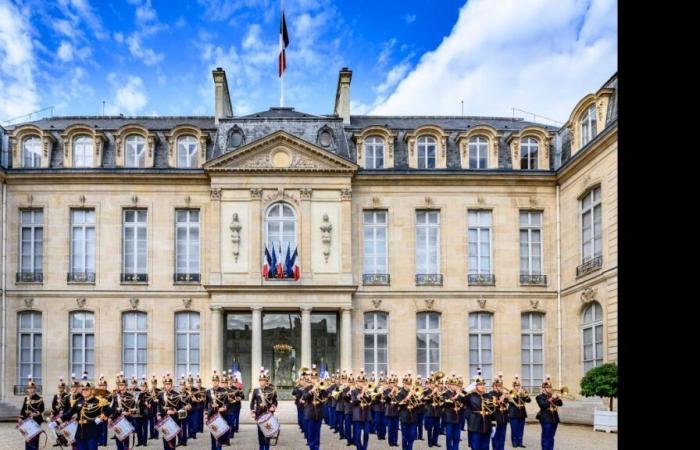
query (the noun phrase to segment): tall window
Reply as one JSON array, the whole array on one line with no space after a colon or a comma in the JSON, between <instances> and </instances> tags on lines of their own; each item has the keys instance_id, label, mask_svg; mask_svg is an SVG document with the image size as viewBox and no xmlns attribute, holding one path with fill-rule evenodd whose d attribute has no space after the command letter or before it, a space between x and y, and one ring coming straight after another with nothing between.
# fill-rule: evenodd
<instances>
[{"instance_id":1,"label":"tall window","mask_svg":"<svg viewBox=\"0 0 700 450\"><path fill-rule=\"evenodd\" d=\"M88 378L95 379L94 364L95 332L94 313L85 311L78 311L70 314L70 367L71 373L79 374L84 372L88 372Z\"/></svg>"},{"instance_id":2,"label":"tall window","mask_svg":"<svg viewBox=\"0 0 700 450\"><path fill-rule=\"evenodd\" d=\"M177 209L176 214L176 275L199 275L200 271L200 237L199 232L200 228L199 221L199 210L195 209ZM190 281L198 281L196 280L187 280Z\"/></svg>"},{"instance_id":3,"label":"tall window","mask_svg":"<svg viewBox=\"0 0 700 450\"><path fill-rule=\"evenodd\" d=\"M43 209L22 209L20 213L21 228L20 233L21 237L20 248L20 272L25 273L43 274Z\"/></svg>"},{"instance_id":4,"label":"tall window","mask_svg":"<svg viewBox=\"0 0 700 450\"><path fill-rule=\"evenodd\" d=\"M538 275L542 274L542 212L532 211L520 211L520 269L521 275Z\"/></svg>"},{"instance_id":5,"label":"tall window","mask_svg":"<svg viewBox=\"0 0 700 450\"><path fill-rule=\"evenodd\" d=\"M73 280L77 280L94 281L95 265L95 209L71 209L71 265L70 270Z\"/></svg>"},{"instance_id":6,"label":"tall window","mask_svg":"<svg viewBox=\"0 0 700 450\"><path fill-rule=\"evenodd\" d=\"M593 103L587 110L584 114L581 121L581 146L585 145L594 138L597 132L596 106Z\"/></svg>"},{"instance_id":7,"label":"tall window","mask_svg":"<svg viewBox=\"0 0 700 450\"><path fill-rule=\"evenodd\" d=\"M482 136L474 136L469 139L469 169L483 169L487 168L488 148L488 142L486 138Z\"/></svg>"},{"instance_id":8,"label":"tall window","mask_svg":"<svg viewBox=\"0 0 700 450\"><path fill-rule=\"evenodd\" d=\"M126 148L125 153L125 167L136 168L145 167L145 140L143 136L137 135L130 135L126 138L125 145Z\"/></svg>"},{"instance_id":9,"label":"tall window","mask_svg":"<svg viewBox=\"0 0 700 450\"><path fill-rule=\"evenodd\" d=\"M602 254L601 244L602 240L602 217L601 188L597 187L589 192L582 198L581 203L582 251L583 262L596 258Z\"/></svg>"},{"instance_id":10,"label":"tall window","mask_svg":"<svg viewBox=\"0 0 700 450\"><path fill-rule=\"evenodd\" d=\"M470 374L473 375L477 373L478 368L481 368L483 377L489 386L492 378L492 366L493 362L492 347L493 317L492 313L478 312L469 314L469 354Z\"/></svg>"},{"instance_id":11,"label":"tall window","mask_svg":"<svg viewBox=\"0 0 700 450\"><path fill-rule=\"evenodd\" d=\"M379 169L384 167L384 139L378 136L370 136L365 141L365 154L367 164L365 165L370 169Z\"/></svg>"},{"instance_id":12,"label":"tall window","mask_svg":"<svg viewBox=\"0 0 700 450\"><path fill-rule=\"evenodd\" d=\"M538 169L538 152L539 148L538 141L534 138L530 137L526 137L521 140L520 146L521 154L521 169L532 170Z\"/></svg>"},{"instance_id":13,"label":"tall window","mask_svg":"<svg viewBox=\"0 0 700 450\"><path fill-rule=\"evenodd\" d=\"M82 135L76 138L73 142L73 163L74 167L93 167L93 140L90 136Z\"/></svg>"},{"instance_id":14,"label":"tall window","mask_svg":"<svg viewBox=\"0 0 700 450\"><path fill-rule=\"evenodd\" d=\"M147 275L147 210L143 209L126 209L123 213L123 234L123 245L124 249L123 270L123 274L140 275Z\"/></svg>"},{"instance_id":15,"label":"tall window","mask_svg":"<svg viewBox=\"0 0 700 450\"><path fill-rule=\"evenodd\" d=\"M198 164L197 153L197 141L194 136L189 135L178 138L177 143L177 166L180 168L196 168Z\"/></svg>"},{"instance_id":16,"label":"tall window","mask_svg":"<svg viewBox=\"0 0 700 450\"><path fill-rule=\"evenodd\" d=\"M544 314L538 313L524 313L521 317L521 340L522 344L521 355L521 361L522 367L521 371L523 388L532 391L532 388L539 387L543 381L544 367L544 357L543 353L544 349Z\"/></svg>"},{"instance_id":17,"label":"tall window","mask_svg":"<svg viewBox=\"0 0 700 450\"><path fill-rule=\"evenodd\" d=\"M296 219L294 211L292 207L285 203L276 203L269 207L266 218L266 237L267 247L270 252L274 251L278 262L284 260L288 247L291 255L296 247Z\"/></svg>"},{"instance_id":18,"label":"tall window","mask_svg":"<svg viewBox=\"0 0 700 450\"><path fill-rule=\"evenodd\" d=\"M41 161L41 139L37 136L31 136L24 140L22 146L22 166L29 168L36 168L40 167Z\"/></svg>"},{"instance_id":19,"label":"tall window","mask_svg":"<svg viewBox=\"0 0 700 450\"><path fill-rule=\"evenodd\" d=\"M374 371L378 377L381 371L388 375L388 314L381 312L369 312L364 314L364 366L365 372L369 374Z\"/></svg>"},{"instance_id":20,"label":"tall window","mask_svg":"<svg viewBox=\"0 0 700 450\"><path fill-rule=\"evenodd\" d=\"M437 313L418 313L416 317L417 337L417 374L421 375L423 378L427 378L431 372L439 370L441 362L440 347L441 343L440 324L440 315Z\"/></svg>"},{"instance_id":21,"label":"tall window","mask_svg":"<svg viewBox=\"0 0 700 450\"><path fill-rule=\"evenodd\" d=\"M469 243L468 247L469 269L469 274L491 274L491 234L492 218L491 211L484 210L468 211L468 233Z\"/></svg>"},{"instance_id":22,"label":"tall window","mask_svg":"<svg viewBox=\"0 0 700 450\"><path fill-rule=\"evenodd\" d=\"M18 385L26 385L28 375L32 375L33 379L37 384L41 384L42 372L42 313L34 311L25 311L18 314Z\"/></svg>"},{"instance_id":23,"label":"tall window","mask_svg":"<svg viewBox=\"0 0 700 450\"><path fill-rule=\"evenodd\" d=\"M428 169L436 167L436 139L431 136L423 136L418 138L418 154L417 152L418 160L418 169Z\"/></svg>"},{"instance_id":24,"label":"tall window","mask_svg":"<svg viewBox=\"0 0 700 450\"><path fill-rule=\"evenodd\" d=\"M583 354L583 365L584 373L593 368L603 364L603 314L601 305L597 302L593 302L583 311L582 318L582 332Z\"/></svg>"},{"instance_id":25,"label":"tall window","mask_svg":"<svg viewBox=\"0 0 700 450\"><path fill-rule=\"evenodd\" d=\"M440 274L439 254L440 234L440 215L439 211L416 211L416 274Z\"/></svg>"},{"instance_id":26,"label":"tall window","mask_svg":"<svg viewBox=\"0 0 700 450\"><path fill-rule=\"evenodd\" d=\"M199 313L193 312L180 312L175 314L176 330L176 351L175 360L176 364L175 371L176 374L198 373L200 370L200 317Z\"/></svg>"},{"instance_id":27,"label":"tall window","mask_svg":"<svg viewBox=\"0 0 700 450\"><path fill-rule=\"evenodd\" d=\"M364 274L388 274L387 253L387 215L386 211L364 211L363 217L364 263Z\"/></svg>"},{"instance_id":28,"label":"tall window","mask_svg":"<svg viewBox=\"0 0 700 450\"><path fill-rule=\"evenodd\" d=\"M143 312L127 312L122 314L122 367L125 377L130 378L133 376L140 378L147 374L147 314Z\"/></svg>"}]
</instances>

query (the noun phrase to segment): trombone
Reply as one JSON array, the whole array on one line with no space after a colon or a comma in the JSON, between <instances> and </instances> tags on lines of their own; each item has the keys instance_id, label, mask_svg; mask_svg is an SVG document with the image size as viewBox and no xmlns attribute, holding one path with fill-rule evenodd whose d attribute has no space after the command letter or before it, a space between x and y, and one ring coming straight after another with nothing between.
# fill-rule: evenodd
<instances>
[{"instance_id":1,"label":"trombone","mask_svg":"<svg viewBox=\"0 0 700 450\"><path fill-rule=\"evenodd\" d=\"M568 399L572 400L575 398L574 396L569 394L569 390L568 387L564 386L558 389L552 389L552 393L553 392L559 393L559 397Z\"/></svg>"}]
</instances>

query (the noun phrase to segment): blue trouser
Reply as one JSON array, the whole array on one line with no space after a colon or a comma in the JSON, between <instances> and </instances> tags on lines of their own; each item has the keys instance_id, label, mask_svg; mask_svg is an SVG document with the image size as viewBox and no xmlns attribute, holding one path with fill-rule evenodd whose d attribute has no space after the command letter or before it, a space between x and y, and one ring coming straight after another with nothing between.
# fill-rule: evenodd
<instances>
[{"instance_id":1,"label":"blue trouser","mask_svg":"<svg viewBox=\"0 0 700 450\"><path fill-rule=\"evenodd\" d=\"M369 431L370 434L375 434L376 432L376 426L377 424L375 418L374 419L375 412L370 410L369 413L370 424Z\"/></svg>"},{"instance_id":2,"label":"blue trouser","mask_svg":"<svg viewBox=\"0 0 700 450\"><path fill-rule=\"evenodd\" d=\"M541 444L542 450L554 450L554 438L558 424L556 423L541 423L542 430L541 439Z\"/></svg>"},{"instance_id":3,"label":"blue trouser","mask_svg":"<svg viewBox=\"0 0 700 450\"><path fill-rule=\"evenodd\" d=\"M402 450L413 450L413 444L416 438L417 428L415 423L401 422L402 446Z\"/></svg>"},{"instance_id":4,"label":"blue trouser","mask_svg":"<svg viewBox=\"0 0 700 450\"><path fill-rule=\"evenodd\" d=\"M461 429L458 421L457 423L449 423L445 424L445 431L446 443L446 450L457 450L459 447L460 437L460 433Z\"/></svg>"},{"instance_id":5,"label":"blue trouser","mask_svg":"<svg viewBox=\"0 0 700 450\"><path fill-rule=\"evenodd\" d=\"M185 421L187 425L187 438L196 438L196 420L197 410L190 410L187 417Z\"/></svg>"},{"instance_id":6,"label":"blue trouser","mask_svg":"<svg viewBox=\"0 0 700 450\"><path fill-rule=\"evenodd\" d=\"M304 437L307 442L307 446L308 445L309 435L308 437L309 431L309 420L305 418L304 417L302 424L302 429L304 436Z\"/></svg>"},{"instance_id":7,"label":"blue trouser","mask_svg":"<svg viewBox=\"0 0 700 450\"><path fill-rule=\"evenodd\" d=\"M417 439L422 440L423 440L423 425L424 421L425 413L421 413L417 414L417 418L418 416L416 427L417 425Z\"/></svg>"},{"instance_id":8,"label":"blue trouser","mask_svg":"<svg viewBox=\"0 0 700 450\"><path fill-rule=\"evenodd\" d=\"M103 421L98 425L99 427L99 436L97 439L98 446L107 446L108 434L108 423L107 421Z\"/></svg>"},{"instance_id":9,"label":"blue trouser","mask_svg":"<svg viewBox=\"0 0 700 450\"><path fill-rule=\"evenodd\" d=\"M323 423L328 424L328 419L329 421L328 414L328 409L329 405L325 405L325 403L321 409Z\"/></svg>"},{"instance_id":10,"label":"blue trouser","mask_svg":"<svg viewBox=\"0 0 700 450\"><path fill-rule=\"evenodd\" d=\"M342 440L344 437L345 432L344 431L344 419L343 412L341 411L335 411L336 423L336 430L337 428L339 434L339 438Z\"/></svg>"},{"instance_id":11,"label":"blue trouser","mask_svg":"<svg viewBox=\"0 0 700 450\"><path fill-rule=\"evenodd\" d=\"M215 439L214 435L210 433L211 445L211 450L222 450L223 441L222 443L219 439Z\"/></svg>"},{"instance_id":12,"label":"blue trouser","mask_svg":"<svg viewBox=\"0 0 700 450\"><path fill-rule=\"evenodd\" d=\"M471 432L469 440L471 448L471 450L489 450L490 437L490 433Z\"/></svg>"},{"instance_id":13,"label":"blue trouser","mask_svg":"<svg viewBox=\"0 0 700 450\"><path fill-rule=\"evenodd\" d=\"M385 439L385 435L386 429L384 422L384 411L373 411L372 413L373 419L373 423L378 440L382 440Z\"/></svg>"},{"instance_id":14,"label":"blue trouser","mask_svg":"<svg viewBox=\"0 0 700 450\"><path fill-rule=\"evenodd\" d=\"M459 415L459 421L460 429L461 431L465 431L466 417L465 411L464 410L460 410Z\"/></svg>"},{"instance_id":15,"label":"blue trouser","mask_svg":"<svg viewBox=\"0 0 700 450\"><path fill-rule=\"evenodd\" d=\"M186 446L187 444L188 429L187 428L187 418L183 419L178 419L177 422L181 429L179 433L178 434L178 445L182 445Z\"/></svg>"},{"instance_id":16,"label":"blue trouser","mask_svg":"<svg viewBox=\"0 0 700 450\"><path fill-rule=\"evenodd\" d=\"M335 422L335 410L331 408L333 407L331 405L327 405L327 409L328 423L330 428L334 430L335 430L336 427Z\"/></svg>"},{"instance_id":17,"label":"blue trouser","mask_svg":"<svg viewBox=\"0 0 700 450\"><path fill-rule=\"evenodd\" d=\"M234 415L231 413L225 413L227 414L223 414L224 419L229 426L229 430L227 434L228 435L228 439L232 439L234 437L234 433L235 431L233 425Z\"/></svg>"},{"instance_id":18,"label":"blue trouser","mask_svg":"<svg viewBox=\"0 0 700 450\"><path fill-rule=\"evenodd\" d=\"M237 432L239 431L241 407L239 407L234 410L234 431Z\"/></svg>"},{"instance_id":19,"label":"blue trouser","mask_svg":"<svg viewBox=\"0 0 700 450\"><path fill-rule=\"evenodd\" d=\"M40 434L36 436L33 439L28 442L25 442L25 450L38 450L39 448L39 440Z\"/></svg>"},{"instance_id":20,"label":"blue trouser","mask_svg":"<svg viewBox=\"0 0 700 450\"><path fill-rule=\"evenodd\" d=\"M399 416L392 416L384 418L388 421L388 441L389 445L398 445L398 430Z\"/></svg>"},{"instance_id":21,"label":"blue trouser","mask_svg":"<svg viewBox=\"0 0 700 450\"><path fill-rule=\"evenodd\" d=\"M149 439L158 439L159 437L158 431L155 426L156 420L156 419L155 415L151 415L148 417L149 435Z\"/></svg>"},{"instance_id":22,"label":"blue trouser","mask_svg":"<svg viewBox=\"0 0 700 450\"><path fill-rule=\"evenodd\" d=\"M507 426L507 422L502 424L497 424L495 433L492 438L492 444L493 450L505 450L505 445Z\"/></svg>"},{"instance_id":23,"label":"blue trouser","mask_svg":"<svg viewBox=\"0 0 700 450\"><path fill-rule=\"evenodd\" d=\"M163 449L166 450L171 450L175 448L176 446L176 442L177 438L176 437L167 442L164 438L162 440L161 438L163 445Z\"/></svg>"},{"instance_id":24,"label":"blue trouser","mask_svg":"<svg viewBox=\"0 0 700 450\"><path fill-rule=\"evenodd\" d=\"M303 410L301 406L302 405L296 405L297 407L297 418L298 424L301 430L303 431L304 427L303 422Z\"/></svg>"},{"instance_id":25,"label":"blue trouser","mask_svg":"<svg viewBox=\"0 0 700 450\"><path fill-rule=\"evenodd\" d=\"M320 432L322 423L322 419L315 420L311 419L308 422L308 432L307 430L308 437L307 442L310 450L320 450Z\"/></svg>"},{"instance_id":26,"label":"blue trouser","mask_svg":"<svg viewBox=\"0 0 700 450\"><path fill-rule=\"evenodd\" d=\"M146 446L147 444L147 422L145 418L141 417L136 417L138 418L134 418L134 422L133 422L135 429L137 440L137 445L141 445Z\"/></svg>"},{"instance_id":27,"label":"blue trouser","mask_svg":"<svg viewBox=\"0 0 700 450\"><path fill-rule=\"evenodd\" d=\"M259 446L259 450L270 450L270 444L269 439L264 436L261 431L259 427L257 427L258 440Z\"/></svg>"},{"instance_id":28,"label":"blue trouser","mask_svg":"<svg viewBox=\"0 0 700 450\"><path fill-rule=\"evenodd\" d=\"M364 421L353 421L353 429L354 443L357 450L367 450L368 446L370 427L370 422Z\"/></svg>"},{"instance_id":29,"label":"blue trouser","mask_svg":"<svg viewBox=\"0 0 700 450\"><path fill-rule=\"evenodd\" d=\"M347 445L348 444L352 445L354 441L353 440L352 419L352 414L345 414L344 423L345 421L345 437L347 441Z\"/></svg>"},{"instance_id":30,"label":"blue trouser","mask_svg":"<svg viewBox=\"0 0 700 450\"><path fill-rule=\"evenodd\" d=\"M76 443L76 450L97 450L98 446L97 441L97 439L86 439L82 440L77 440Z\"/></svg>"},{"instance_id":31,"label":"blue trouser","mask_svg":"<svg viewBox=\"0 0 700 450\"><path fill-rule=\"evenodd\" d=\"M511 442L513 447L518 447L522 445L523 441L524 430L525 424L525 418L510 418L511 432Z\"/></svg>"}]
</instances>

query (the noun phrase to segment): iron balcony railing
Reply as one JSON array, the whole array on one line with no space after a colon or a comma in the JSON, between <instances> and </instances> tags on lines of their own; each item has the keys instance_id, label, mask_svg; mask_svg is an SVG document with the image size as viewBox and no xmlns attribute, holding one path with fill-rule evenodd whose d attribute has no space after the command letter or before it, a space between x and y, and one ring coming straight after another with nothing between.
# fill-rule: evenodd
<instances>
[{"instance_id":1,"label":"iron balcony railing","mask_svg":"<svg viewBox=\"0 0 700 450\"><path fill-rule=\"evenodd\" d=\"M580 277L586 275L599 269L602 267L602 255L599 255L585 262L577 267L576 272L577 277Z\"/></svg>"},{"instance_id":2,"label":"iron balcony railing","mask_svg":"<svg viewBox=\"0 0 700 450\"><path fill-rule=\"evenodd\" d=\"M84 283L95 283L95 272L69 272L67 275L67 282Z\"/></svg>"},{"instance_id":3,"label":"iron balcony railing","mask_svg":"<svg viewBox=\"0 0 700 450\"><path fill-rule=\"evenodd\" d=\"M495 274L468 274L468 284L476 286L491 286L495 285Z\"/></svg>"},{"instance_id":4,"label":"iron balcony railing","mask_svg":"<svg viewBox=\"0 0 700 450\"><path fill-rule=\"evenodd\" d=\"M43 282L43 272L16 272L16 282L29 282L27 283L36 282Z\"/></svg>"},{"instance_id":5,"label":"iron balcony railing","mask_svg":"<svg viewBox=\"0 0 700 450\"><path fill-rule=\"evenodd\" d=\"M442 286L443 282L443 274L415 274L415 281L416 285L427 286Z\"/></svg>"},{"instance_id":6,"label":"iron balcony railing","mask_svg":"<svg viewBox=\"0 0 700 450\"><path fill-rule=\"evenodd\" d=\"M540 274L520 274L520 285L534 285L547 286L547 276Z\"/></svg>"},{"instance_id":7,"label":"iron balcony railing","mask_svg":"<svg viewBox=\"0 0 700 450\"><path fill-rule=\"evenodd\" d=\"M390 285L390 274L363 274L363 285Z\"/></svg>"},{"instance_id":8,"label":"iron balcony railing","mask_svg":"<svg viewBox=\"0 0 700 450\"><path fill-rule=\"evenodd\" d=\"M148 280L148 274L146 273L121 273L121 282L147 282Z\"/></svg>"},{"instance_id":9,"label":"iron balcony railing","mask_svg":"<svg viewBox=\"0 0 700 450\"><path fill-rule=\"evenodd\" d=\"M174 281L177 283L199 283L201 278L199 273L174 273Z\"/></svg>"}]
</instances>

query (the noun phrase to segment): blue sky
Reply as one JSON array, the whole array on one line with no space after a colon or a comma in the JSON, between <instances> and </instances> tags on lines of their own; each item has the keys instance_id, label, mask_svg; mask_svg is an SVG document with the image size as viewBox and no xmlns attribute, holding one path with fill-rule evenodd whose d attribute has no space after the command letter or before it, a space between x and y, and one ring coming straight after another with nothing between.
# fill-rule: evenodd
<instances>
[{"instance_id":1,"label":"blue sky","mask_svg":"<svg viewBox=\"0 0 700 450\"><path fill-rule=\"evenodd\" d=\"M338 0L285 0L285 11L290 39L285 77L285 103L302 111L319 114L332 113L338 70L345 65L353 70L351 111L355 114L425 114L458 115L464 99L464 114L511 116L513 106L564 122L578 99L596 89L617 70L617 8L615 0L413 0L396 1ZM106 114L147 115L210 115L214 112L211 70L219 65L226 70L235 114L247 114L279 105L277 64L280 0L0 0L0 121L53 105L55 115L101 115L104 100Z\"/></svg>"}]
</instances>

